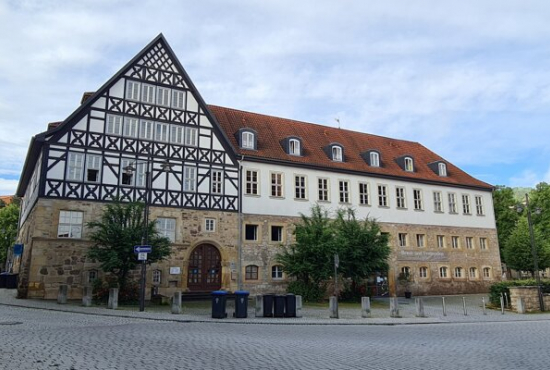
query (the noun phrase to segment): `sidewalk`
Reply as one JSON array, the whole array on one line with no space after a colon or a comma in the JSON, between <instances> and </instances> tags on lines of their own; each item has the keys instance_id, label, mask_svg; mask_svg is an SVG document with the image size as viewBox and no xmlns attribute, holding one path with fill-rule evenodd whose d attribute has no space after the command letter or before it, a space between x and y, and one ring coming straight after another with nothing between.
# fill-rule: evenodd
<instances>
[{"instance_id":1,"label":"sidewalk","mask_svg":"<svg viewBox=\"0 0 550 370\"><path fill-rule=\"evenodd\" d=\"M375 299L383 303L372 309L370 318L361 318L361 308L339 308L339 319L333 319L329 318L328 302L326 308L305 306L302 310L302 318L256 318L254 306L249 303L248 318L238 319L232 317L234 310L232 301L228 301L227 309L228 317L224 319L211 319L211 309L209 303L197 304L183 302L183 313L178 315L170 314L170 306L156 306L146 307L145 312L139 312L138 308L121 306L116 310L111 310L103 306L82 307L79 301L71 301L66 304L62 305L53 300L23 299L15 299L16 290L0 289L0 305L18 307L93 315L109 316L161 321L246 324L303 325L403 325L426 324L463 323L497 322L550 320L550 313L526 314L522 315L508 311L502 314L500 310L488 310L483 311L482 298L487 302L487 297L483 295L451 296L446 296L446 315L443 314L442 297L423 297L426 317L415 317L415 303L414 299L399 298L399 304L400 318L390 318L388 299ZM466 303L466 316L464 312L464 303Z\"/></svg>"}]
</instances>

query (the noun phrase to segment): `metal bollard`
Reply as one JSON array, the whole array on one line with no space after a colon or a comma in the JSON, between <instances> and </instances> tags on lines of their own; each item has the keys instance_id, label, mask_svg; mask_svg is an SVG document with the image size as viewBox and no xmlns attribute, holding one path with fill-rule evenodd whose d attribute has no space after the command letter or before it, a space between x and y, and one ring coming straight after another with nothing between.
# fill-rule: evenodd
<instances>
[{"instance_id":1,"label":"metal bollard","mask_svg":"<svg viewBox=\"0 0 550 370\"><path fill-rule=\"evenodd\" d=\"M442 302L443 312L443 316L447 316L446 310L445 297L442 297Z\"/></svg>"},{"instance_id":2,"label":"metal bollard","mask_svg":"<svg viewBox=\"0 0 550 370\"><path fill-rule=\"evenodd\" d=\"M501 312L503 316L504 314L504 299L502 295L501 295L500 299L501 307Z\"/></svg>"},{"instance_id":3,"label":"metal bollard","mask_svg":"<svg viewBox=\"0 0 550 370\"><path fill-rule=\"evenodd\" d=\"M174 314L181 314L182 312L182 291L178 291L173 293L173 295L171 305L171 313Z\"/></svg>"},{"instance_id":4,"label":"metal bollard","mask_svg":"<svg viewBox=\"0 0 550 370\"><path fill-rule=\"evenodd\" d=\"M467 311L465 297L463 297L463 306L464 316L467 316Z\"/></svg>"},{"instance_id":5,"label":"metal bollard","mask_svg":"<svg viewBox=\"0 0 550 370\"><path fill-rule=\"evenodd\" d=\"M415 298L416 316L417 317L426 317L424 307L424 303L423 298Z\"/></svg>"},{"instance_id":6,"label":"metal bollard","mask_svg":"<svg viewBox=\"0 0 550 370\"><path fill-rule=\"evenodd\" d=\"M509 307L508 308L510 307L509 300L508 296L506 292L502 293L504 294L504 301L505 307Z\"/></svg>"},{"instance_id":7,"label":"metal bollard","mask_svg":"<svg viewBox=\"0 0 550 370\"><path fill-rule=\"evenodd\" d=\"M366 318L371 317L371 309L370 298L368 297L361 297L361 316L362 318Z\"/></svg>"},{"instance_id":8,"label":"metal bollard","mask_svg":"<svg viewBox=\"0 0 550 370\"><path fill-rule=\"evenodd\" d=\"M482 297L483 314L484 315L488 314L486 312L486 306L485 297Z\"/></svg>"},{"instance_id":9,"label":"metal bollard","mask_svg":"<svg viewBox=\"0 0 550 370\"><path fill-rule=\"evenodd\" d=\"M334 296L333 296L329 298L329 302L330 318L339 318L338 305L338 297Z\"/></svg>"}]
</instances>

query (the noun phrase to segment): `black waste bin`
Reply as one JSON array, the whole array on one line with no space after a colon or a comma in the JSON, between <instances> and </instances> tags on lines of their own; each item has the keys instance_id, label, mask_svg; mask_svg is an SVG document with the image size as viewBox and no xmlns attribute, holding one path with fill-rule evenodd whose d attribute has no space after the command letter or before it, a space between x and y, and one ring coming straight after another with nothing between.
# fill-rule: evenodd
<instances>
[{"instance_id":1,"label":"black waste bin","mask_svg":"<svg viewBox=\"0 0 550 370\"><path fill-rule=\"evenodd\" d=\"M6 288L6 284L8 272L2 272L4 273L0 273L0 288Z\"/></svg>"},{"instance_id":2,"label":"black waste bin","mask_svg":"<svg viewBox=\"0 0 550 370\"><path fill-rule=\"evenodd\" d=\"M9 289L15 289L17 288L18 274L8 274L6 277L6 288Z\"/></svg>"},{"instance_id":3,"label":"black waste bin","mask_svg":"<svg viewBox=\"0 0 550 370\"><path fill-rule=\"evenodd\" d=\"M276 295L274 298L274 317L284 317L285 311L285 296L283 295Z\"/></svg>"},{"instance_id":4,"label":"black waste bin","mask_svg":"<svg viewBox=\"0 0 550 370\"><path fill-rule=\"evenodd\" d=\"M286 302L285 318L286 317L296 317L296 296L293 294L287 294L285 298Z\"/></svg>"},{"instance_id":5,"label":"black waste bin","mask_svg":"<svg viewBox=\"0 0 550 370\"><path fill-rule=\"evenodd\" d=\"M263 316L266 317L273 317L273 305L274 295L272 294L265 294L267 295L263 295Z\"/></svg>"},{"instance_id":6,"label":"black waste bin","mask_svg":"<svg viewBox=\"0 0 550 370\"><path fill-rule=\"evenodd\" d=\"M212 318L225 318L227 317L226 308L226 298L227 292L225 291L214 291L211 293L212 297Z\"/></svg>"},{"instance_id":7,"label":"black waste bin","mask_svg":"<svg viewBox=\"0 0 550 370\"><path fill-rule=\"evenodd\" d=\"M235 317L238 318L247 318L248 308L248 300L249 292L247 291L235 291Z\"/></svg>"}]
</instances>

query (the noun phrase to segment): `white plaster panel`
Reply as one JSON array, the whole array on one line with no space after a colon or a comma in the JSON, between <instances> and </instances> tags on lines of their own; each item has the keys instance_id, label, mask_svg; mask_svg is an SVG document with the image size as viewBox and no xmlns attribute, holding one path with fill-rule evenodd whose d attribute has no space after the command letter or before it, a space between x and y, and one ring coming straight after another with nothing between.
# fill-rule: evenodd
<instances>
[{"instance_id":1,"label":"white plaster panel","mask_svg":"<svg viewBox=\"0 0 550 370\"><path fill-rule=\"evenodd\" d=\"M215 136L213 136L212 141L212 149L215 150L224 150L224 149L221 143L217 137Z\"/></svg>"},{"instance_id":2,"label":"white plaster panel","mask_svg":"<svg viewBox=\"0 0 550 370\"><path fill-rule=\"evenodd\" d=\"M93 118L100 118L104 119L106 115L106 113L102 111L94 110L92 109L90 112L90 117Z\"/></svg>"},{"instance_id":3,"label":"white plaster panel","mask_svg":"<svg viewBox=\"0 0 550 370\"><path fill-rule=\"evenodd\" d=\"M106 98L104 97L100 97L92 106L92 107L102 109L106 109Z\"/></svg>"},{"instance_id":4,"label":"white plaster panel","mask_svg":"<svg viewBox=\"0 0 550 370\"><path fill-rule=\"evenodd\" d=\"M93 118L90 119L90 124L89 131L92 132L102 133L104 130L104 120L97 119Z\"/></svg>"},{"instance_id":5,"label":"white plaster panel","mask_svg":"<svg viewBox=\"0 0 550 370\"><path fill-rule=\"evenodd\" d=\"M57 142L62 143L67 143L68 139L68 135L66 134L65 134L58 140L57 141Z\"/></svg>"},{"instance_id":6,"label":"white plaster panel","mask_svg":"<svg viewBox=\"0 0 550 370\"><path fill-rule=\"evenodd\" d=\"M191 93L188 93L187 96L187 111L194 112L198 112L198 104L197 102Z\"/></svg>"},{"instance_id":7,"label":"white plaster panel","mask_svg":"<svg viewBox=\"0 0 550 370\"><path fill-rule=\"evenodd\" d=\"M199 146L202 148L210 149L211 142L211 138L209 137L199 136Z\"/></svg>"},{"instance_id":8,"label":"white plaster panel","mask_svg":"<svg viewBox=\"0 0 550 370\"><path fill-rule=\"evenodd\" d=\"M59 161L59 162L49 169L46 176L47 179L54 179L61 180L64 178L65 166L65 161ZM50 159L48 162L50 167L54 161Z\"/></svg>"},{"instance_id":9,"label":"white plaster panel","mask_svg":"<svg viewBox=\"0 0 550 370\"><path fill-rule=\"evenodd\" d=\"M85 115L82 119L78 121L79 122L75 124L74 129L80 130L84 131L87 130L87 121L88 115Z\"/></svg>"},{"instance_id":10,"label":"white plaster panel","mask_svg":"<svg viewBox=\"0 0 550 370\"><path fill-rule=\"evenodd\" d=\"M123 98L124 96L124 87L125 79L119 79L109 90L109 95L114 97Z\"/></svg>"},{"instance_id":11,"label":"white plaster panel","mask_svg":"<svg viewBox=\"0 0 550 370\"><path fill-rule=\"evenodd\" d=\"M204 115L201 114L200 117L200 125L206 127L212 128L213 126L209 119ZM202 112L202 109L201 110Z\"/></svg>"}]
</instances>

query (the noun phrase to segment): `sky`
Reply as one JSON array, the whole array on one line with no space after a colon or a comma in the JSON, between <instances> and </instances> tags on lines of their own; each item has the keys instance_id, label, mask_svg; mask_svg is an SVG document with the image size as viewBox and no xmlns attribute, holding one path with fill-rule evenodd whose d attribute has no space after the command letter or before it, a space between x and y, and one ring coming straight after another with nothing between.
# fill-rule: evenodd
<instances>
[{"instance_id":1,"label":"sky","mask_svg":"<svg viewBox=\"0 0 550 370\"><path fill-rule=\"evenodd\" d=\"M338 119L342 128L419 142L480 180L496 185L531 187L542 181L550 182L550 58L550 1L464 0L458 1L282 0L0 0L0 195L14 194L32 135L45 131L48 122L65 120L78 106L83 92L96 90L160 33L164 35L206 102L211 104L336 127Z\"/></svg>"}]
</instances>

